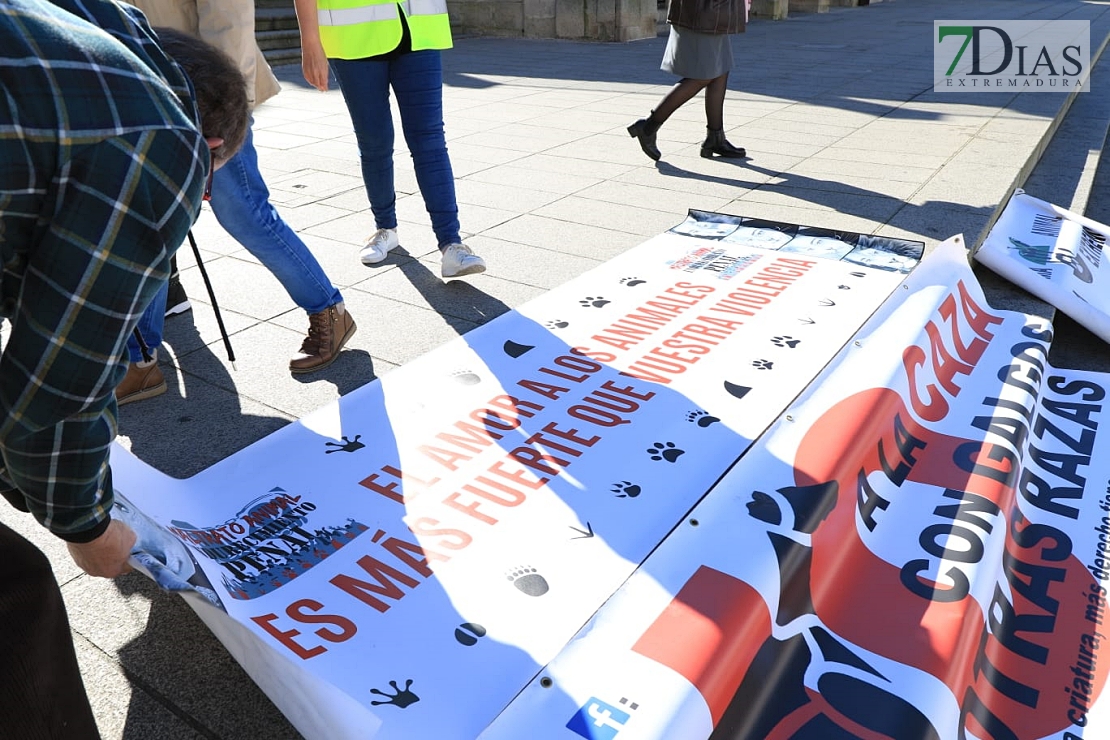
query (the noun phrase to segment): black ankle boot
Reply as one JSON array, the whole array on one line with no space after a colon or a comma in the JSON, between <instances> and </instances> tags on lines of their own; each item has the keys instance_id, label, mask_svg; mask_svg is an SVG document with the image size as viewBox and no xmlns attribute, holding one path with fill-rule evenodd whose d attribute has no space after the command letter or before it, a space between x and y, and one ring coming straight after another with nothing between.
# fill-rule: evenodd
<instances>
[{"instance_id":1,"label":"black ankle boot","mask_svg":"<svg viewBox=\"0 0 1110 740\"><path fill-rule=\"evenodd\" d=\"M631 137L638 139L642 150L648 157L655 161L660 159L661 153L656 144L656 134L662 124L654 122L649 118L641 119L626 128Z\"/></svg>"},{"instance_id":2,"label":"black ankle boot","mask_svg":"<svg viewBox=\"0 0 1110 740\"><path fill-rule=\"evenodd\" d=\"M725 158L746 158L746 149L733 146L725 137L723 129L711 129L707 128L707 137L702 145L700 153L703 158L712 158L714 154L718 155Z\"/></svg>"}]
</instances>

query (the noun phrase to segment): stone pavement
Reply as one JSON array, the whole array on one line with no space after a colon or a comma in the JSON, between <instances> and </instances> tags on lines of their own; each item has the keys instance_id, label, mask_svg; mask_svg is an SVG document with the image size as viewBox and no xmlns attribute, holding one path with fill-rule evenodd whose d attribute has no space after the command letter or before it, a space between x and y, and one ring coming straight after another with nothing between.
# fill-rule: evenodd
<instances>
[{"instance_id":1,"label":"stone pavement","mask_svg":"<svg viewBox=\"0 0 1110 740\"><path fill-rule=\"evenodd\" d=\"M302 235L342 291L360 329L336 364L317 374L294 379L286 367L308 324L272 276L221 230L207 211L194 229L237 357L230 367L194 258L186 245L179 259L194 311L169 320L163 361L169 384L167 395L123 408L119 428L139 457L173 476L188 477L320 406L617 255L681 221L690 208L922 240L930 247L957 232L976 244L1013 188L1025 183L1072 101L1066 94L1003 93L937 94L932 92L933 19L1090 19L1094 60L1110 32L1110 5L1074 0L890 0L876 5L755 23L733 41L736 58L725 114L727 133L751 158L737 163L698 157L705 122L700 97L681 108L660 131L661 162L647 160L624 128L648 112L675 80L658 69L665 38L618 44L466 37L444 56L446 125L466 241L488 261L487 274L445 284L440 280L434 241L402 140L396 157L401 247L383 264L368 268L358 262L357 248L373 227L362 186L354 136L338 89L323 94L304 85L297 66L278 69L285 91L256 111L256 143L275 205ZM47 549L63 587L86 682L105 739L139 740L297 738L297 734L179 599L160 593L137 574L109 582L80 575L58 542L6 506L0 518ZM1058 155L1072 170L1041 177L1034 195L1069 206L1081 188L1085 206L1110 115L1089 96L1080 96L1088 111L1069 135L1081 152Z\"/></svg>"}]
</instances>

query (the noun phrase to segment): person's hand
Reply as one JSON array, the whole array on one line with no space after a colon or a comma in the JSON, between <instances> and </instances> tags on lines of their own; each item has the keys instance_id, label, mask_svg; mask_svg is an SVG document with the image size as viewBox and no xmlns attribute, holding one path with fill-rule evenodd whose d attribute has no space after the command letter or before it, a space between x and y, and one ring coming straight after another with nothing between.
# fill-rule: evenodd
<instances>
[{"instance_id":1,"label":"person's hand","mask_svg":"<svg viewBox=\"0 0 1110 740\"><path fill-rule=\"evenodd\" d=\"M329 68L327 58L320 44L302 44L302 70L305 80L312 86L321 91L328 91Z\"/></svg>"},{"instance_id":2,"label":"person's hand","mask_svg":"<svg viewBox=\"0 0 1110 740\"><path fill-rule=\"evenodd\" d=\"M111 578L124 574L132 570L127 561L136 541L136 535L126 523L116 519L109 521L108 528L97 539L84 543L67 543L71 557L82 570L90 575Z\"/></svg>"}]
</instances>

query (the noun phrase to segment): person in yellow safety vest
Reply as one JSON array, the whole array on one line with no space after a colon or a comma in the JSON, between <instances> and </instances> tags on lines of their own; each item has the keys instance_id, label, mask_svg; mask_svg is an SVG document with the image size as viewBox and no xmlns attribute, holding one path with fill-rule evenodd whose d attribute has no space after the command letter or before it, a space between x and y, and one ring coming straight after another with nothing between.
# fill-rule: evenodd
<instances>
[{"instance_id":1,"label":"person in yellow safety vest","mask_svg":"<svg viewBox=\"0 0 1110 740\"><path fill-rule=\"evenodd\" d=\"M329 63L336 76L352 120L359 149L364 182L377 228L360 251L360 260L367 265L380 263L398 244L393 154L394 130L389 101L391 87L399 109L403 133L413 159L416 177L441 253L441 274L445 279L485 272L486 263L461 241L453 173L446 146L443 118L441 50L452 47L446 0L295 0L302 45L302 71L307 82L323 92L328 89Z\"/></svg>"}]
</instances>

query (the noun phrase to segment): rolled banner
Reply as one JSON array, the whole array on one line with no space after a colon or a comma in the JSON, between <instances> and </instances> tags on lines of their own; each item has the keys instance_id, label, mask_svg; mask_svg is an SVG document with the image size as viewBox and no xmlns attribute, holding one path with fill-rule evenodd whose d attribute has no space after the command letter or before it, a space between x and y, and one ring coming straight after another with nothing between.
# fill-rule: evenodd
<instances>
[{"instance_id":1,"label":"rolled banner","mask_svg":"<svg viewBox=\"0 0 1110 740\"><path fill-rule=\"evenodd\" d=\"M1110 342L1110 271L1103 259L1103 248L1110 235L1110 227L1031 196L1017 189L974 257L990 269L1062 311L1106 342Z\"/></svg>"}]
</instances>

